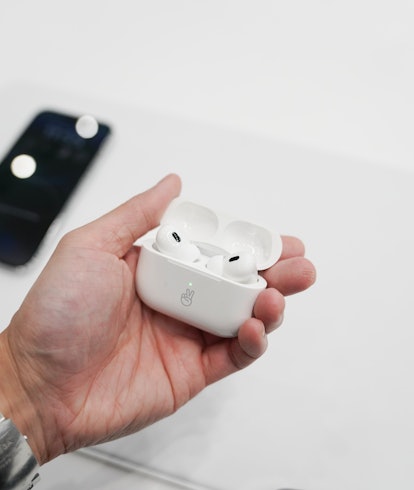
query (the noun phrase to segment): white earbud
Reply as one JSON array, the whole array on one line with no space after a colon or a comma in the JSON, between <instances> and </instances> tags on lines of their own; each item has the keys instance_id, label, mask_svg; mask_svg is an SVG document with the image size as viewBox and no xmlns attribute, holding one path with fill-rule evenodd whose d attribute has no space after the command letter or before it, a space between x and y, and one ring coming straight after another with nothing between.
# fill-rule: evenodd
<instances>
[{"instance_id":1,"label":"white earbud","mask_svg":"<svg viewBox=\"0 0 414 490\"><path fill-rule=\"evenodd\" d=\"M200 256L200 251L197 246L184 238L182 233L175 226L166 224L160 227L156 236L155 245L157 250L170 256L184 261L195 262Z\"/></svg>"},{"instance_id":2,"label":"white earbud","mask_svg":"<svg viewBox=\"0 0 414 490\"><path fill-rule=\"evenodd\" d=\"M241 252L228 256L217 255L210 258L206 265L207 269L208 269L216 274L243 284L252 284L258 281L257 267L256 262L252 254L245 252Z\"/></svg>"}]
</instances>

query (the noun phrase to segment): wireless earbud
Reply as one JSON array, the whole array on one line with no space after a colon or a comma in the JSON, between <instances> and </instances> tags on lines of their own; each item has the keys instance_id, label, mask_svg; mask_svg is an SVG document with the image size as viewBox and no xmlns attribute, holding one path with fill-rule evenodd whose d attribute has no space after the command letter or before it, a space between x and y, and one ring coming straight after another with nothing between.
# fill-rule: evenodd
<instances>
[{"instance_id":1,"label":"wireless earbud","mask_svg":"<svg viewBox=\"0 0 414 490\"><path fill-rule=\"evenodd\" d=\"M258 278L256 262L252 254L245 252L242 252L228 256L217 255L212 257L206 264L207 269L221 276L243 284L252 284L256 282Z\"/></svg>"},{"instance_id":2,"label":"wireless earbud","mask_svg":"<svg viewBox=\"0 0 414 490\"><path fill-rule=\"evenodd\" d=\"M162 253L181 260L191 262L195 262L200 256L200 251L196 245L185 239L181 231L172 225L167 224L160 227L157 233L155 241L155 248Z\"/></svg>"}]
</instances>

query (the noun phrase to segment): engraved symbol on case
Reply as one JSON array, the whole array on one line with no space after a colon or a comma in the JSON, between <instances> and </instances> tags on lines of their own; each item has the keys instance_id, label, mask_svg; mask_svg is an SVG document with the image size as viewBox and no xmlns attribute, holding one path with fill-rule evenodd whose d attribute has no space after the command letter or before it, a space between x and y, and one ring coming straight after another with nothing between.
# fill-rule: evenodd
<instances>
[{"instance_id":1,"label":"engraved symbol on case","mask_svg":"<svg viewBox=\"0 0 414 490\"><path fill-rule=\"evenodd\" d=\"M181 298L181 302L183 306L189 307L192 305L193 297L194 297L195 291L188 288L187 288L185 293L182 293Z\"/></svg>"}]
</instances>

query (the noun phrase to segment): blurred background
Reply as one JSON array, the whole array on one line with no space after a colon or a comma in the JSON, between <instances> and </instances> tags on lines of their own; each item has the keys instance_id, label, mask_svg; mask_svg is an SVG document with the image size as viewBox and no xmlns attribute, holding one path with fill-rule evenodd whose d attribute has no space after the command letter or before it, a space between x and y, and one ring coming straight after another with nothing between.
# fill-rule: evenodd
<instances>
[{"instance_id":1,"label":"blurred background","mask_svg":"<svg viewBox=\"0 0 414 490\"><path fill-rule=\"evenodd\" d=\"M0 310L3 329L64 232L97 216L172 170L182 175L186 197L254 219L259 215L283 232L301 236L319 272L318 282L309 292L289 299L285 326L272 336L268 354L253 367L208 389L180 412L137 435L93 450L62 457L43 467L40 488L105 488L245 490L302 490L397 489L412 490L414 484L412 355L414 318L411 309L414 237L412 228L414 152L412 141L414 98L414 4L408 0L290 1L139 1L74 0L64 4L47 0L2 0L0 8L0 140L2 153L33 112L45 106L95 114L114 128L112 141L68 208L60 228L50 237L33 265L22 271L0 270L0 290L7 293Z\"/></svg>"},{"instance_id":2,"label":"blurred background","mask_svg":"<svg viewBox=\"0 0 414 490\"><path fill-rule=\"evenodd\" d=\"M73 1L65 5L45 0L36 2L3 0L1 20L2 83L22 79L120 101L129 105L143 106L184 117L259 133L277 139L411 169L414 154L411 142L414 74L412 59L414 41L412 30L414 7L409 0L304 1L172 1Z\"/></svg>"}]
</instances>

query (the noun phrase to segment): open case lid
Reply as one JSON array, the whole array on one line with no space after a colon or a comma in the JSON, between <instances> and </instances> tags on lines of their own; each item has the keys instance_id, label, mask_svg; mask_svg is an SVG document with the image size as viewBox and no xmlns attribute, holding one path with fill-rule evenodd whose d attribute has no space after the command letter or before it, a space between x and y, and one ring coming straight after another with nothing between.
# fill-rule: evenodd
<instances>
[{"instance_id":1,"label":"open case lid","mask_svg":"<svg viewBox=\"0 0 414 490\"><path fill-rule=\"evenodd\" d=\"M181 198L177 198L171 202L161 220L161 224L173 224L184 233L188 239L196 243L206 243L222 249L230 254L242 251L249 251L255 256L258 270L265 270L274 264L280 257L282 250L282 241L280 236L264 227L217 212L203 206Z\"/></svg>"}]
</instances>

